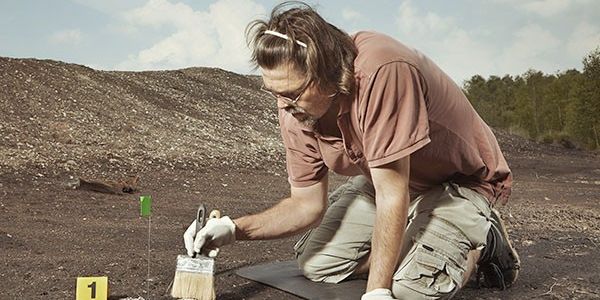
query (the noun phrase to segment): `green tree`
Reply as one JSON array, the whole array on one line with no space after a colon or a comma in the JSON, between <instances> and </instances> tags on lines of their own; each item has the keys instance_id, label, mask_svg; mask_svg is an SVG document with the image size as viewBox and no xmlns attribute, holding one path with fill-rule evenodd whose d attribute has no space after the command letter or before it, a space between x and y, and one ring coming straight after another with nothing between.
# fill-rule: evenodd
<instances>
[{"instance_id":1,"label":"green tree","mask_svg":"<svg viewBox=\"0 0 600 300\"><path fill-rule=\"evenodd\" d=\"M463 90L473 106L483 119L487 120L488 109L486 106L486 100L489 96L486 85L486 81L483 77L479 75L475 75L465 82Z\"/></svg>"},{"instance_id":2,"label":"green tree","mask_svg":"<svg viewBox=\"0 0 600 300\"><path fill-rule=\"evenodd\" d=\"M600 149L600 47L586 55L583 60L584 70L580 72L574 69L552 75L548 75L536 70L529 70L521 75L513 77L507 74L503 77L491 76L487 79L477 74L466 81L463 88L467 96L475 108L484 120L493 127L507 129L511 132L533 138L552 142L569 140L592 149Z\"/></svg>"},{"instance_id":3,"label":"green tree","mask_svg":"<svg viewBox=\"0 0 600 300\"><path fill-rule=\"evenodd\" d=\"M491 126L498 128L508 128L510 125L510 120L514 109L513 102L513 87L514 83L512 77L508 75L502 78L496 76L492 76L487 80L480 75L476 75L469 80L465 82L464 89L467 97L483 119Z\"/></svg>"},{"instance_id":4,"label":"green tree","mask_svg":"<svg viewBox=\"0 0 600 300\"><path fill-rule=\"evenodd\" d=\"M576 129L586 145L591 148L600 149L600 46L586 56L583 60L584 69L583 73L584 77L583 84L583 97L579 97L578 113L578 117Z\"/></svg>"},{"instance_id":5,"label":"green tree","mask_svg":"<svg viewBox=\"0 0 600 300\"><path fill-rule=\"evenodd\" d=\"M582 111L581 110L581 102L584 97L584 77L580 72L579 76L573 76L569 78L566 78L564 83L569 85L569 89L567 99L567 105L565 109L565 131L570 137L579 142L584 141L584 131L582 126L583 124L581 118Z\"/></svg>"}]
</instances>

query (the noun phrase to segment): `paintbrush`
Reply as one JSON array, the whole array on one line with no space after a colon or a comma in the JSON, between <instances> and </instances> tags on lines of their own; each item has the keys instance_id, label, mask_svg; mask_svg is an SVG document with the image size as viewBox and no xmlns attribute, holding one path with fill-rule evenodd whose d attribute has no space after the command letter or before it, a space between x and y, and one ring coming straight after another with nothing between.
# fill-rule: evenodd
<instances>
[{"instance_id":1,"label":"paintbrush","mask_svg":"<svg viewBox=\"0 0 600 300\"><path fill-rule=\"evenodd\" d=\"M213 300L216 298L214 286L214 272L215 268L214 259L205 255L196 252L192 257L185 255L177 255L177 265L175 275L171 292L171 296L175 298L193 299L200 300ZM204 225L206 209L202 203L198 210L196 218L196 235ZM220 212L214 209L210 214L209 218L220 218Z\"/></svg>"}]
</instances>

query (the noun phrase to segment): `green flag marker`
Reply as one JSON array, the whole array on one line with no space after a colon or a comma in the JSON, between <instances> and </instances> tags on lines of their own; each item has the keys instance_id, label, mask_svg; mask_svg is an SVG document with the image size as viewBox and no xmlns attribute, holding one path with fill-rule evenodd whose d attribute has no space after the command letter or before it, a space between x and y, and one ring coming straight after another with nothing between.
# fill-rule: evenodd
<instances>
[{"instance_id":1,"label":"green flag marker","mask_svg":"<svg viewBox=\"0 0 600 300\"><path fill-rule=\"evenodd\" d=\"M150 216L151 212L151 205L152 201L151 196L140 196L140 212L141 216Z\"/></svg>"}]
</instances>

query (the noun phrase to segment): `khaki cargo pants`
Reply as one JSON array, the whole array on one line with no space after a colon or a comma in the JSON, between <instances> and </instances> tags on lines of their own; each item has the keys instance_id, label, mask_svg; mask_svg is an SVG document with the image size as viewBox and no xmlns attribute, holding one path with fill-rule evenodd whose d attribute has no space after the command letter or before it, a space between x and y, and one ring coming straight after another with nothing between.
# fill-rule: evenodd
<instances>
[{"instance_id":1,"label":"khaki cargo pants","mask_svg":"<svg viewBox=\"0 0 600 300\"><path fill-rule=\"evenodd\" d=\"M491 224L489 220L491 211L488 201L480 194L470 189L461 187L454 183L445 183L440 186L413 198L409 207L408 220L401 251L401 261L393 277L392 293L397 299L427 299L450 298L460 289L466 267L466 258L469 250L483 248ZM319 282L337 283L351 276L360 259L369 254L375 215L375 194L373 185L363 175L351 178L329 196L329 207L320 225L303 235L294 248L299 265L307 278Z\"/></svg>"}]
</instances>

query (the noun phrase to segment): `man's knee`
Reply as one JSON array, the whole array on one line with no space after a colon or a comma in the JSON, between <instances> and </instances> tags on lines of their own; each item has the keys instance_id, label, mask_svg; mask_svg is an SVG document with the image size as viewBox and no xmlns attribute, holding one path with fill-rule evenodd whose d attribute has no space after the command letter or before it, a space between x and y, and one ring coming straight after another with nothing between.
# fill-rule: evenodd
<instances>
[{"instance_id":1,"label":"man's knee","mask_svg":"<svg viewBox=\"0 0 600 300\"><path fill-rule=\"evenodd\" d=\"M322 282L324 278L328 275L328 270L322 265L317 264L313 262L314 258L311 258L307 255L301 254L297 259L298 265L302 272L305 277L313 281Z\"/></svg>"},{"instance_id":2,"label":"man's knee","mask_svg":"<svg viewBox=\"0 0 600 300\"><path fill-rule=\"evenodd\" d=\"M320 253L309 253L305 252L297 256L298 265L304 276L312 281L318 282L337 283L343 280L352 274L357 262L340 257L337 257Z\"/></svg>"}]
</instances>

